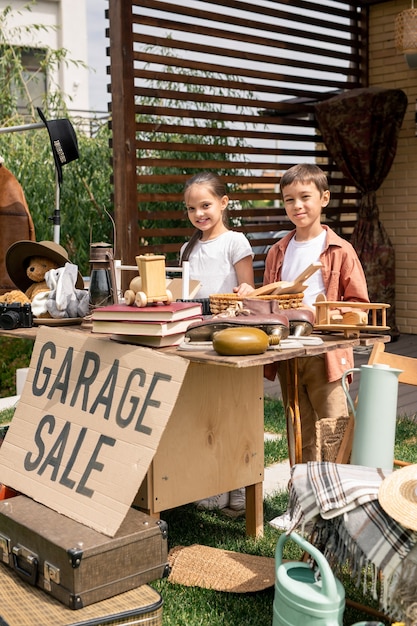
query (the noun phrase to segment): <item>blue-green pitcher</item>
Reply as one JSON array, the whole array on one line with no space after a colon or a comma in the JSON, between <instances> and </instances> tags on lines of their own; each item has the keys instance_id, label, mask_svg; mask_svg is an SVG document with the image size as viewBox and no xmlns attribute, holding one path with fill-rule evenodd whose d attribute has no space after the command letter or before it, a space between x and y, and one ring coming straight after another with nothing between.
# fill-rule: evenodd
<instances>
[{"instance_id":1,"label":"blue-green pitcher","mask_svg":"<svg viewBox=\"0 0 417 626\"><path fill-rule=\"evenodd\" d=\"M375 364L373 365L363 365L359 368L353 368L346 371L342 377L342 385L355 420L354 433L351 457L351 464L387 469L393 469L398 393L398 378L402 371L383 364ZM352 372L360 372L360 380L357 407L355 407L347 387L346 378Z\"/></svg>"}]
</instances>

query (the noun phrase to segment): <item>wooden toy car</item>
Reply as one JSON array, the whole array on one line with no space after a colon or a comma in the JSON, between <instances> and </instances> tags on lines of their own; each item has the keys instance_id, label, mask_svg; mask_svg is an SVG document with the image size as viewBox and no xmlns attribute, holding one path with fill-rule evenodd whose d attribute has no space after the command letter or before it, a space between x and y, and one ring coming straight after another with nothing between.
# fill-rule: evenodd
<instances>
[{"instance_id":1,"label":"wooden toy car","mask_svg":"<svg viewBox=\"0 0 417 626\"><path fill-rule=\"evenodd\" d=\"M136 255L136 260L139 276L133 278L129 285L129 289L125 292L124 297L126 304L130 305L134 304L139 307L143 307L151 303L161 303L170 304L173 300L172 294L166 287L165 255Z\"/></svg>"}]
</instances>

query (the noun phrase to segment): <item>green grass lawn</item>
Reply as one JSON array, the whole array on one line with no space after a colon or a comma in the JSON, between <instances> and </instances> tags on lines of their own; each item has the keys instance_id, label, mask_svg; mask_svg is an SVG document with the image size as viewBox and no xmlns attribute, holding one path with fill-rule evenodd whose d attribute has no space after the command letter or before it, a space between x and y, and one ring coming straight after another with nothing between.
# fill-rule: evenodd
<instances>
[{"instance_id":1,"label":"green grass lawn","mask_svg":"<svg viewBox=\"0 0 417 626\"><path fill-rule=\"evenodd\" d=\"M0 337L0 352L2 356L0 364L0 397L7 397L16 395L16 382L15 377L17 368L21 368L28 367L30 361L30 357L33 347L33 341L26 339L6 337Z\"/></svg>"},{"instance_id":2,"label":"green grass lawn","mask_svg":"<svg viewBox=\"0 0 417 626\"><path fill-rule=\"evenodd\" d=\"M173 584L166 579L152 581L152 586L162 595L164 602L162 626L271 626L274 595L274 588L252 594L225 593ZM169 548L199 544L261 556L274 557L276 544L280 533L269 526L268 521L286 510L289 495L284 491L264 499L264 537L257 539L245 536L245 517L231 519L221 512L198 511L192 504L164 512L161 516L169 524ZM285 420L282 404L277 400L265 398L265 431L281 435L280 439L265 442L265 453L266 465L288 458L285 430ZM404 417L399 417L397 427L395 458L417 463L417 424ZM347 567L340 579L345 588L347 597L355 602L378 609L370 594L363 595L362 588L357 589ZM373 620L377 618L347 605L344 615L344 626L350 626L356 622ZM294 542L288 541L284 549L284 559L299 560L302 552ZM10 420L13 411L0 412L0 422ZM390 621L383 621L388 625Z\"/></svg>"},{"instance_id":3,"label":"green grass lawn","mask_svg":"<svg viewBox=\"0 0 417 626\"><path fill-rule=\"evenodd\" d=\"M174 585L164 579L151 583L164 597L163 626L233 625L238 626L271 626L274 588L253 594L240 595ZM257 555L273 557L280 532L270 527L268 521L286 510L288 499L288 492L280 492L264 500L264 536L256 540L245 535L245 518L231 520L221 512L198 511L195 506L189 505L165 512L161 516L168 522L170 546L200 544ZM285 419L282 403L273 399L265 398L265 431L283 436L278 440L265 441L265 466L288 458L285 430ZM364 595L352 578L349 569L345 568L340 578L349 599L344 615L343 626L350 626L356 622L378 620L376 616L357 609L352 603L364 604L378 611L378 605L369 592ZM395 457L417 463L417 449L415 445L417 434L417 424L399 417ZM284 546L284 558L297 561L301 556L301 550L289 540ZM391 624L390 620L380 620L385 624Z\"/></svg>"}]
</instances>

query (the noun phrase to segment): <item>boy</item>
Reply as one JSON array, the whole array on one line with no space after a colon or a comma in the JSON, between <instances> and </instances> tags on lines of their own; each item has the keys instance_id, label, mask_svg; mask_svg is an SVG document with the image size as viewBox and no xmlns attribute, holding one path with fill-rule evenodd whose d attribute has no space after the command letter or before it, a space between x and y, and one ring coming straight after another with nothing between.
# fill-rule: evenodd
<instances>
[{"instance_id":1,"label":"boy","mask_svg":"<svg viewBox=\"0 0 417 626\"><path fill-rule=\"evenodd\" d=\"M304 293L303 304L312 308L318 294L324 294L329 301L348 301L369 302L365 275L354 248L325 225L321 224L321 211L329 203L330 193L326 176L320 168L313 164L299 164L288 169L281 178L280 189L286 213L296 229L272 246L265 260L264 285L281 280L291 281L312 262L320 261L323 267L307 280L307 288ZM298 386L302 439L302 462L321 460L316 458L316 438L315 429L316 421L325 417L337 418L348 415L346 398L341 385L342 373L354 366L352 348L342 348L320 355L298 359ZM265 367L265 376L273 381L278 372L284 403L287 399L286 363L276 363Z\"/></svg>"}]
</instances>

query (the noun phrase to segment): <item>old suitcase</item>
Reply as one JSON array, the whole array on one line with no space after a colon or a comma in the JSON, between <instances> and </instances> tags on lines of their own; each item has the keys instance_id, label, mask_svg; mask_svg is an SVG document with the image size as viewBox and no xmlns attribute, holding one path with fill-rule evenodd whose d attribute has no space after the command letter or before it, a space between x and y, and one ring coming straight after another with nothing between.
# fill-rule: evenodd
<instances>
[{"instance_id":1,"label":"old suitcase","mask_svg":"<svg viewBox=\"0 0 417 626\"><path fill-rule=\"evenodd\" d=\"M120 626L125 625L162 626L163 601L159 593L150 586L146 584L134 589L83 608L75 612L37 588L24 583L14 571L4 565L0 564L0 626Z\"/></svg>"},{"instance_id":2,"label":"old suitcase","mask_svg":"<svg viewBox=\"0 0 417 626\"><path fill-rule=\"evenodd\" d=\"M114 537L109 537L71 519L23 495L19 495L8 500L0 501L0 560L12 567L22 580L39 587L72 609L78 609L142 585L167 575L169 568L167 560L167 524L131 508Z\"/></svg>"}]
</instances>

